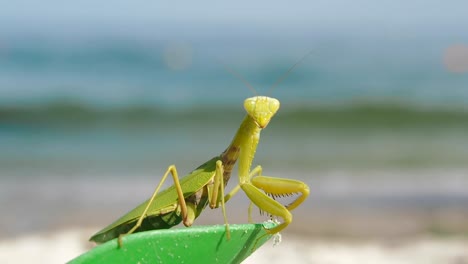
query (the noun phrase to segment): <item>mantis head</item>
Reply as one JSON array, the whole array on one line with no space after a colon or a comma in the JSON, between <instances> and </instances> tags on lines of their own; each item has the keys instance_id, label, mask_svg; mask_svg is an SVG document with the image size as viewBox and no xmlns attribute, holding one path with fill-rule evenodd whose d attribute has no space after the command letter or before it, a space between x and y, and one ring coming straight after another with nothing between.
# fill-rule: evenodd
<instances>
[{"instance_id":1,"label":"mantis head","mask_svg":"<svg viewBox=\"0 0 468 264\"><path fill-rule=\"evenodd\" d=\"M247 98L244 102L244 107L249 116L253 119L260 128L265 128L268 124L271 119L276 113L280 107L280 103L277 99L264 96L254 96L256 97Z\"/></svg>"}]
</instances>

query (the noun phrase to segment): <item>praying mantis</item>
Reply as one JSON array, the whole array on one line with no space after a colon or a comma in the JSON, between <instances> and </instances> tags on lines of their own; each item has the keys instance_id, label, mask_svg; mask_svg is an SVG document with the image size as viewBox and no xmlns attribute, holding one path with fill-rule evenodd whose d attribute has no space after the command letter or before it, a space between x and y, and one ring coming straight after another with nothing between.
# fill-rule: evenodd
<instances>
[{"instance_id":1,"label":"praying mantis","mask_svg":"<svg viewBox=\"0 0 468 264\"><path fill-rule=\"evenodd\" d=\"M284 221L274 227L265 231L269 234L276 234L288 226L292 221L291 211L305 201L309 194L309 188L304 182L291 179L271 177L262 175L262 167L259 165L251 169L262 129L266 128L270 121L279 109L280 103L277 99L265 96L255 96L244 100L244 108L247 113L229 146L219 155L214 157L200 166L184 177L180 179L175 165L170 165L150 198L111 224L92 236L89 240L98 243L102 243L118 237L119 246L122 246L122 237L131 233L157 229L163 229L170 228L182 222L186 227L190 227L208 204L212 209L221 207L226 229L226 238L230 238L229 226L226 214L225 205L239 190L243 191L254 205L271 216L279 217ZM232 169L238 160L238 183L226 196L224 190L231 176ZM293 195L299 195L289 205L283 205L275 200L276 196ZM170 173L175 184L160 192L161 187ZM288 73L305 58L305 56L289 69ZM251 212L251 205L249 211L249 220Z\"/></svg>"}]
</instances>

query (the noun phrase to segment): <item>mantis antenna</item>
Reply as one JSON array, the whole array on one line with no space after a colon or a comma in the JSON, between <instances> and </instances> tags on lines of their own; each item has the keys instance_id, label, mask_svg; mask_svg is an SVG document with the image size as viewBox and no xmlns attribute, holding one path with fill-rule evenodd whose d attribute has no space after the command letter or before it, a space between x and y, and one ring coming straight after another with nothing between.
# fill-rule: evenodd
<instances>
[{"instance_id":1,"label":"mantis antenna","mask_svg":"<svg viewBox=\"0 0 468 264\"><path fill-rule=\"evenodd\" d=\"M292 66L281 76L276 80L276 82L272 85L267 94L271 93L271 91L283 81L292 71L295 68L305 60L313 51L313 49L306 54ZM224 63L220 63L224 66L227 71L240 80L256 95L258 95L256 91L250 83L239 73Z\"/></svg>"},{"instance_id":2,"label":"mantis antenna","mask_svg":"<svg viewBox=\"0 0 468 264\"><path fill-rule=\"evenodd\" d=\"M243 76L233 69L224 63L222 63L222 64L228 72L229 72L243 82L254 94L255 95L257 95L257 93L255 89L253 87Z\"/></svg>"},{"instance_id":3,"label":"mantis antenna","mask_svg":"<svg viewBox=\"0 0 468 264\"><path fill-rule=\"evenodd\" d=\"M283 81L292 71L295 67L302 63L305 59L306 58L314 51L312 50L306 54L292 66L281 76L278 78L276 82L272 85L267 94L271 93L271 91Z\"/></svg>"}]
</instances>

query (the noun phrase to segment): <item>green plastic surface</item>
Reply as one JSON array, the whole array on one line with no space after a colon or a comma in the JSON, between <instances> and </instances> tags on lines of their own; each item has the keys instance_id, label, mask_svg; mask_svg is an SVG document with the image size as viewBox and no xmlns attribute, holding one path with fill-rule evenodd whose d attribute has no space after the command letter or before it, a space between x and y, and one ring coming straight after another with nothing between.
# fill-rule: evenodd
<instances>
[{"instance_id":1,"label":"green plastic surface","mask_svg":"<svg viewBox=\"0 0 468 264\"><path fill-rule=\"evenodd\" d=\"M123 248L118 247L117 238L98 246L70 261L69 264L118 263L240 263L258 248L266 242L272 236L265 232L264 228L271 228L275 226L274 222L273 223L253 224L230 225L231 240L227 241L225 233L225 225L203 226L198 226L187 228L156 230L137 233L123 237Z\"/></svg>"}]
</instances>

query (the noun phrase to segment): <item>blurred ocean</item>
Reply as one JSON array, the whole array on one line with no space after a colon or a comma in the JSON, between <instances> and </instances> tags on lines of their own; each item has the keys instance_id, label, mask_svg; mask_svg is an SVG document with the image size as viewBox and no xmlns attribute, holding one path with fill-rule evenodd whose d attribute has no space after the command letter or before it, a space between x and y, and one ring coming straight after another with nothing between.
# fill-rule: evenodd
<instances>
[{"instance_id":1,"label":"blurred ocean","mask_svg":"<svg viewBox=\"0 0 468 264\"><path fill-rule=\"evenodd\" d=\"M125 36L69 35L59 37L44 35L11 35L0 40L0 202L11 214L4 216L0 227L3 235L75 225L105 225L149 196L168 164L176 164L184 174L225 149L244 116L243 99L256 95L243 82L226 70L224 64L238 71L261 94L278 98L283 103L278 114L263 133L255 161L263 166L265 175L302 179L311 185L312 194L306 204L298 209L291 230L300 230L304 223L315 223L308 230L320 234L382 232L397 234L423 231L456 233L466 229L468 197L468 75L449 71L444 63L444 54L457 38L446 32L399 35L372 34L355 36L318 32L307 36L289 34L286 39L265 35L231 35L194 37L172 41L138 34ZM387 221L401 211L400 219L411 219L400 228L383 230L379 223ZM269 87L295 63L312 49L312 54L299 65L274 90ZM232 202L239 215L246 215L247 202ZM368 218L376 227L363 220L374 210L380 218ZM222 223L206 217L202 222Z\"/></svg>"},{"instance_id":2,"label":"blurred ocean","mask_svg":"<svg viewBox=\"0 0 468 264\"><path fill-rule=\"evenodd\" d=\"M261 93L278 98L283 103L280 113L265 132L257 162L279 168L290 167L304 169L351 167L467 167L468 160L468 75L452 73L444 67L443 58L448 39L437 36L415 36L404 41L387 37L350 38L321 35L318 39L310 37L307 41L299 37L287 40L293 48L277 50L285 43L267 44L268 37L251 38L248 45L241 41L236 45L235 37L211 44L210 38L174 43L142 38L110 39L95 37L56 40L43 37L19 37L0 40L0 143L3 150L0 154L0 164L3 176L19 173L31 177L25 170L49 172L62 169L84 170L134 167L148 169L172 163L199 162L223 150L233 135L243 116L242 100L255 94L224 68L225 64L239 72ZM270 91L271 85L310 49L313 53L277 87Z\"/></svg>"}]
</instances>

